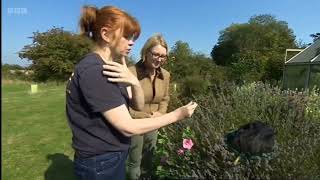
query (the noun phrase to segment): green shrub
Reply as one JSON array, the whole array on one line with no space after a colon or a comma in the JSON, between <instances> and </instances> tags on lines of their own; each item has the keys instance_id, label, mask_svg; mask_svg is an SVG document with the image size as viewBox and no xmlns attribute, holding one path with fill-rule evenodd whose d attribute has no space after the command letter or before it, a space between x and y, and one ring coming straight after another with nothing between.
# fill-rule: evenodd
<instances>
[{"instance_id":1,"label":"green shrub","mask_svg":"<svg viewBox=\"0 0 320 180\"><path fill-rule=\"evenodd\" d=\"M310 94L306 108L306 115L309 116L310 119L313 119L319 122L320 120L320 96L316 89L313 89L310 93Z\"/></svg>"},{"instance_id":2,"label":"green shrub","mask_svg":"<svg viewBox=\"0 0 320 180\"><path fill-rule=\"evenodd\" d=\"M253 83L238 87L233 85L229 85L224 87L216 87L211 94L194 97L199 106L192 118L189 120L169 126L160 130L157 153L156 169L155 174L158 178L174 178L178 179L187 178L214 179L311 179L320 178L320 133L319 108L316 113L314 110L319 107L319 95L316 91L308 92L283 91L279 88L259 83ZM276 130L276 142L275 151L269 156L238 160L238 155L229 151L224 141L225 134L236 129L243 124L257 120L267 123ZM170 109L176 108L190 99L179 99L173 96L171 100ZM183 143L182 140L187 138L192 139L194 146L189 150L182 147Z\"/></svg>"},{"instance_id":3,"label":"green shrub","mask_svg":"<svg viewBox=\"0 0 320 180\"><path fill-rule=\"evenodd\" d=\"M26 45L23 48L19 53L19 58L25 58L33 63L28 67L34 71L33 80L38 82L57 81L66 81L72 73L74 69L74 67L84 55L91 51L93 44L91 40L87 38L66 30L59 28L54 27L46 32L34 32L32 37L33 41L32 44Z\"/></svg>"}]
</instances>

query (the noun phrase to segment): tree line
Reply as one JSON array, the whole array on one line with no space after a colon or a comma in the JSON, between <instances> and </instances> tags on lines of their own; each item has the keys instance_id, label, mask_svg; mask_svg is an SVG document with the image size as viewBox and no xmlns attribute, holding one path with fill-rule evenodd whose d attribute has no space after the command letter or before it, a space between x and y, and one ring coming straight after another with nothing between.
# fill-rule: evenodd
<instances>
[{"instance_id":1,"label":"tree line","mask_svg":"<svg viewBox=\"0 0 320 180\"><path fill-rule=\"evenodd\" d=\"M293 31L289 26L287 22L279 20L274 16L266 14L252 16L246 23L235 23L220 31L219 37L217 42L213 47L209 58L204 54L193 51L186 42L181 41L177 41L171 49L168 61L165 67L171 72L173 81L179 84L185 93L201 93L209 88L213 85L228 81L238 83L254 81L275 82L281 80L284 63L284 54L286 49L291 48L302 48L308 46L297 41ZM89 52L93 46L91 40L63 29L54 27L46 32L35 32L32 37L33 43L26 45L19 53L19 58L25 58L32 62L30 67L34 72L34 80L43 82L51 80L60 81L65 81L72 72L76 63L80 60L82 56ZM315 39L319 38L319 33L310 35ZM134 59L130 58L131 65Z\"/></svg>"}]
</instances>

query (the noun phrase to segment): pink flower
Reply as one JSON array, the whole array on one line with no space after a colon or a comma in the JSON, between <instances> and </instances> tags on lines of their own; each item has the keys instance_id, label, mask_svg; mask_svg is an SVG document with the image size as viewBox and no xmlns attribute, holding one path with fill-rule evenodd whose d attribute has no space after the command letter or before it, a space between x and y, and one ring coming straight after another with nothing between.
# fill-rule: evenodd
<instances>
[{"instance_id":1,"label":"pink flower","mask_svg":"<svg viewBox=\"0 0 320 180\"><path fill-rule=\"evenodd\" d=\"M178 155L183 155L184 154L184 150L180 148L181 149L177 150Z\"/></svg>"},{"instance_id":2,"label":"pink flower","mask_svg":"<svg viewBox=\"0 0 320 180\"><path fill-rule=\"evenodd\" d=\"M183 139L183 148L190 150L194 144L193 143L191 139Z\"/></svg>"}]
</instances>

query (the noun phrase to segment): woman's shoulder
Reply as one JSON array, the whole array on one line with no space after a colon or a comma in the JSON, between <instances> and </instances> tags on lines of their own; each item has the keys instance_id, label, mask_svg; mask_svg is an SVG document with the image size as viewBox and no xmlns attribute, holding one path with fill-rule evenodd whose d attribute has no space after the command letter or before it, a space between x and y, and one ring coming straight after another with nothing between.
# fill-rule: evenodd
<instances>
[{"instance_id":1,"label":"woman's shoulder","mask_svg":"<svg viewBox=\"0 0 320 180\"><path fill-rule=\"evenodd\" d=\"M101 70L103 69L102 64L103 66L103 61L99 59L99 55L98 57L95 53L89 53L85 55L84 55L79 62L76 67L76 68L80 74L91 69L96 69Z\"/></svg>"},{"instance_id":2,"label":"woman's shoulder","mask_svg":"<svg viewBox=\"0 0 320 180\"><path fill-rule=\"evenodd\" d=\"M99 56L95 53L89 53L85 55L81 58L79 65L80 64L89 64L94 65L99 64L99 65L103 64L103 62Z\"/></svg>"},{"instance_id":3,"label":"woman's shoulder","mask_svg":"<svg viewBox=\"0 0 320 180\"><path fill-rule=\"evenodd\" d=\"M160 69L162 74L163 74L164 77L170 77L170 72L165 69L161 67Z\"/></svg>"}]
</instances>

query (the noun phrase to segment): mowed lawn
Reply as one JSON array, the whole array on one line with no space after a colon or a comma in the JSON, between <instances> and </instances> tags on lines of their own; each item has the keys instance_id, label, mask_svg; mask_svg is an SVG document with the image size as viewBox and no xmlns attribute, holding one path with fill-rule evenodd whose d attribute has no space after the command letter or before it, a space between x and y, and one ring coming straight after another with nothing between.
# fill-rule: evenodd
<instances>
[{"instance_id":1,"label":"mowed lawn","mask_svg":"<svg viewBox=\"0 0 320 180\"><path fill-rule=\"evenodd\" d=\"M71 146L71 132L68 126L65 113L65 86L47 85L39 85L37 94L30 94L30 84L2 84L2 179L7 180L70 180L74 179L72 169L73 150Z\"/></svg>"}]
</instances>

